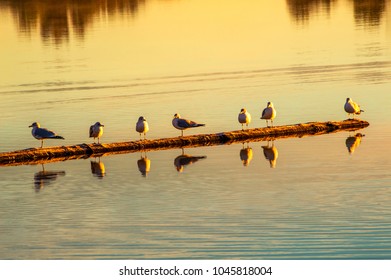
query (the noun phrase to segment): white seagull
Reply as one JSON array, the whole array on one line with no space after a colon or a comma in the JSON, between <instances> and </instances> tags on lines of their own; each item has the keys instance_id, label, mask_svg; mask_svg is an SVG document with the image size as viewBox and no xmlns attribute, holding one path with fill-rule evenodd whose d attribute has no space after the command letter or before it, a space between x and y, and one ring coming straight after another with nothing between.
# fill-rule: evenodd
<instances>
[{"instance_id":1,"label":"white seagull","mask_svg":"<svg viewBox=\"0 0 391 280\"><path fill-rule=\"evenodd\" d=\"M43 146L43 140L46 139L64 139L63 137L58 135L54 132L45 128L41 128L39 123L37 122L35 122L28 127L32 127L32 136L38 140L41 140L41 149Z\"/></svg>"},{"instance_id":2,"label":"white seagull","mask_svg":"<svg viewBox=\"0 0 391 280\"><path fill-rule=\"evenodd\" d=\"M149 126L146 120L143 116L140 116L136 124L136 131L139 132L140 136L140 140L141 139L141 135L143 132L144 136L144 140L146 134L149 130Z\"/></svg>"},{"instance_id":3,"label":"white seagull","mask_svg":"<svg viewBox=\"0 0 391 280\"><path fill-rule=\"evenodd\" d=\"M205 124L199 124L193 121L181 118L181 116L180 115L176 113L172 121L172 125L177 129L181 130L182 134L180 135L183 136L183 130L196 127L205 126Z\"/></svg>"},{"instance_id":4,"label":"white seagull","mask_svg":"<svg viewBox=\"0 0 391 280\"><path fill-rule=\"evenodd\" d=\"M352 114L354 119L354 115L356 114L357 115L361 114L361 112L365 112L364 111L360 109L360 105L359 105L350 98L347 98L344 106L344 110L348 113L348 119L350 116L350 114Z\"/></svg>"},{"instance_id":5,"label":"white seagull","mask_svg":"<svg viewBox=\"0 0 391 280\"><path fill-rule=\"evenodd\" d=\"M95 138L98 138L98 143L99 145L99 140L102 135L103 135L103 129L104 125L99 122L94 123L96 124L90 126L89 131L89 136L90 138L93 137L95 142Z\"/></svg>"},{"instance_id":6,"label":"white seagull","mask_svg":"<svg viewBox=\"0 0 391 280\"><path fill-rule=\"evenodd\" d=\"M244 108L242 108L238 116L238 120L241 125L242 123L242 131L243 129L244 131L243 126L245 123L247 128L248 126L248 125L251 121L251 116L249 112Z\"/></svg>"},{"instance_id":7,"label":"white seagull","mask_svg":"<svg viewBox=\"0 0 391 280\"><path fill-rule=\"evenodd\" d=\"M273 120L276 116L276 111L273 106L273 104L272 102L268 102L267 105L267 107L263 110L262 115L260 119L265 119L266 121L267 126L269 127L268 122L269 118L271 120L271 124L273 128Z\"/></svg>"}]
</instances>

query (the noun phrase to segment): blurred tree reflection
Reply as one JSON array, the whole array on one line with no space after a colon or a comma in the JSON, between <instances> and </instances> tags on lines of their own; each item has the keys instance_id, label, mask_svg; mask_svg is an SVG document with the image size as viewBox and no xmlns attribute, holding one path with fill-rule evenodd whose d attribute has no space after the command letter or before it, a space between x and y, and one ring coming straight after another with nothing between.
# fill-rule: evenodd
<instances>
[{"instance_id":1,"label":"blurred tree reflection","mask_svg":"<svg viewBox=\"0 0 391 280\"><path fill-rule=\"evenodd\" d=\"M52 40L57 44L69 40L70 34L73 34L82 39L84 38L86 28L93 20L97 16L104 16L109 17L118 14L135 15L138 11L140 6L144 4L146 0L64 0L60 1L56 0L0 0L0 8L5 9L10 9L17 24L18 31L27 34L37 30L45 41Z\"/></svg>"},{"instance_id":2,"label":"blurred tree reflection","mask_svg":"<svg viewBox=\"0 0 391 280\"><path fill-rule=\"evenodd\" d=\"M356 25L371 26L378 26L380 23L386 8L388 1L386 0L343 0L344 1L348 1L352 3L354 11L354 17ZM310 16L316 15L320 11L326 11L327 14L329 14L331 9L334 4L341 0L286 0L289 11L291 15L297 23L301 23L306 22L312 17Z\"/></svg>"},{"instance_id":3,"label":"blurred tree reflection","mask_svg":"<svg viewBox=\"0 0 391 280\"><path fill-rule=\"evenodd\" d=\"M354 13L355 21L357 25L368 26L373 27L371 26L376 26L380 25L382 17L385 11L386 7L386 0L352 0L354 7Z\"/></svg>"},{"instance_id":4,"label":"blurred tree reflection","mask_svg":"<svg viewBox=\"0 0 391 280\"><path fill-rule=\"evenodd\" d=\"M287 5L290 13L299 24L300 21L300 23L308 21L310 17L314 14L315 14L321 9L327 11L327 15L330 12L332 3L336 2L334 1L336 0L287 0Z\"/></svg>"}]
</instances>

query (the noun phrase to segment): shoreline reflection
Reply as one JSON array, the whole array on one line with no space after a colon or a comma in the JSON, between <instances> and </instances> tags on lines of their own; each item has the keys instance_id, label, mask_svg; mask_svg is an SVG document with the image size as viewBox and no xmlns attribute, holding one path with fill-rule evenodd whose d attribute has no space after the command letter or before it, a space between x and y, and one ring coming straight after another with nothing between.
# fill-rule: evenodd
<instances>
[{"instance_id":1,"label":"shoreline reflection","mask_svg":"<svg viewBox=\"0 0 391 280\"><path fill-rule=\"evenodd\" d=\"M315 17L321 13L325 13L329 16L331 14L331 10L339 6L335 5L340 2L340 0L286 0L288 11L297 24L307 23L311 18ZM381 23L386 11L388 2L385 0L350 0L346 3L352 2L354 21L357 26L374 27L378 27Z\"/></svg>"},{"instance_id":2,"label":"shoreline reflection","mask_svg":"<svg viewBox=\"0 0 391 280\"><path fill-rule=\"evenodd\" d=\"M24 0L14 1L0 0L0 9L10 9L15 22L16 27L20 33L29 35L33 32L39 32L43 41L52 41L57 45L69 40L71 35L80 39L84 39L87 28L97 18L103 17L107 18L118 14L134 16L139 10L141 5L145 4L146 0L118 0L114 1L106 0L87 0L81 1L65 0L61 1L51 0Z\"/></svg>"},{"instance_id":3,"label":"shoreline reflection","mask_svg":"<svg viewBox=\"0 0 391 280\"><path fill-rule=\"evenodd\" d=\"M65 171L49 171L45 170L43 163L42 166L42 171L36 172L34 175L34 188L37 193L41 190L46 186L51 184L52 182L56 180L58 176L65 176Z\"/></svg>"},{"instance_id":4,"label":"shoreline reflection","mask_svg":"<svg viewBox=\"0 0 391 280\"><path fill-rule=\"evenodd\" d=\"M201 159L205 159L208 157L204 156L192 156L184 153L184 149L182 149L182 154L178 156L174 159L174 164L176 168L177 171L181 173L182 172L184 171L184 167L188 165L190 165L196 162Z\"/></svg>"},{"instance_id":5,"label":"shoreline reflection","mask_svg":"<svg viewBox=\"0 0 391 280\"><path fill-rule=\"evenodd\" d=\"M114 1L106 0L88 0L80 1L66 0L62 1L50 0L22 0L16 1L0 0L0 9L6 10L10 10L15 23L16 30L23 35L30 35L34 32L39 33L43 41L47 42L52 41L57 45L68 41L72 37L84 40L89 26L93 25L96 20L106 20L119 15L124 15L132 18L140 12L141 8L146 6L147 0L118 0ZM349 9L353 9L353 21L357 26L372 27L378 27L381 23L385 15L389 2L385 0L344 0ZM337 9L338 5L342 0L286 0L286 5L290 15L297 24L304 24L321 13L330 16L333 9Z\"/></svg>"}]
</instances>

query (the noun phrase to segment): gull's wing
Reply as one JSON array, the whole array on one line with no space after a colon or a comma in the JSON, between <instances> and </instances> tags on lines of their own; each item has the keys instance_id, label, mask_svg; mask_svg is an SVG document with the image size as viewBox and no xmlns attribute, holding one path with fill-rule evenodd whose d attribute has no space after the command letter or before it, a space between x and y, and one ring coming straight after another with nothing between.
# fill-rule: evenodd
<instances>
[{"instance_id":1,"label":"gull's wing","mask_svg":"<svg viewBox=\"0 0 391 280\"><path fill-rule=\"evenodd\" d=\"M35 135L40 138L52 138L56 136L56 133L45 128L37 128L35 132Z\"/></svg>"}]
</instances>

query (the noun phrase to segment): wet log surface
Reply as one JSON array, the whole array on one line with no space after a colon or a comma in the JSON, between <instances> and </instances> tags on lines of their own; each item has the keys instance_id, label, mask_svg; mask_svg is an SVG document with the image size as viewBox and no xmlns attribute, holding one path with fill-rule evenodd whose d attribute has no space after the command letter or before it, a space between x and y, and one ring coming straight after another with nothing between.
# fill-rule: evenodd
<instances>
[{"instance_id":1,"label":"wet log surface","mask_svg":"<svg viewBox=\"0 0 391 280\"><path fill-rule=\"evenodd\" d=\"M342 121L312 122L299 124L259 128L211 134L200 134L181 137L155 139L149 140L96 144L81 144L70 146L62 146L42 148L33 148L9 152L0 153L0 166L20 165L29 164L38 164L51 162L85 158L93 156L97 157L104 155L142 151L204 146L208 146L250 141L264 141L273 140L281 138L300 137L314 135L318 135L347 130L355 130L369 126L368 122L356 119L349 119Z\"/></svg>"}]
</instances>

